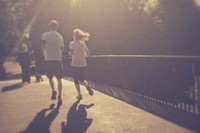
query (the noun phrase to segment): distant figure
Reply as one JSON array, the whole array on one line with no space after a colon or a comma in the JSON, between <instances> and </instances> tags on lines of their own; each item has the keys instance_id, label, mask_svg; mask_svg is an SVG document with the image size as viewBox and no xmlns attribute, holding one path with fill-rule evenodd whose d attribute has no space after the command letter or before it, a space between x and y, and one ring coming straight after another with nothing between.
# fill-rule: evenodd
<instances>
[{"instance_id":1,"label":"distant figure","mask_svg":"<svg viewBox=\"0 0 200 133\"><path fill-rule=\"evenodd\" d=\"M36 80L36 82L42 82L43 80L42 75L38 73L38 71L35 58L34 53L35 55L33 47L30 41L27 41L26 44L28 48L29 53L31 57L31 69L30 67L31 71L31 75L35 76Z\"/></svg>"},{"instance_id":2,"label":"distant figure","mask_svg":"<svg viewBox=\"0 0 200 133\"><path fill-rule=\"evenodd\" d=\"M28 48L26 44L24 42L21 46L20 55L19 53L18 61L21 67L22 73L22 83L28 82L29 84L31 80L30 78L31 74L30 72L31 60L30 52L29 54L28 49Z\"/></svg>"},{"instance_id":3,"label":"distant figure","mask_svg":"<svg viewBox=\"0 0 200 133\"><path fill-rule=\"evenodd\" d=\"M54 76L55 76L57 80L58 90L58 105L62 105L62 82L63 74L62 55L62 51L64 50L64 46L63 37L57 32L59 25L59 23L55 20L51 20L49 23L49 27L50 31L43 34L42 39L42 47L44 54L44 59L46 62L46 74L49 80L49 83L52 89L52 94L51 99L56 99L57 92L56 91L54 87L53 75Z\"/></svg>"},{"instance_id":4,"label":"distant figure","mask_svg":"<svg viewBox=\"0 0 200 133\"><path fill-rule=\"evenodd\" d=\"M27 41L26 44L28 48L29 53L32 53L33 51L33 47L31 43L32 42Z\"/></svg>"},{"instance_id":5,"label":"distant figure","mask_svg":"<svg viewBox=\"0 0 200 133\"><path fill-rule=\"evenodd\" d=\"M87 81L85 79L85 71L87 66L86 57L90 55L90 52L86 44L85 45L85 41L88 41L89 39L90 34L86 32L84 32L80 29L74 29L73 32L73 36L74 40L70 42L70 49L69 53L72 57L71 65L72 67L74 81L75 85L78 95L76 98L81 101L82 97L79 82L80 81L85 86L88 91L90 95L93 95L93 91L92 90L89 86Z\"/></svg>"}]
</instances>

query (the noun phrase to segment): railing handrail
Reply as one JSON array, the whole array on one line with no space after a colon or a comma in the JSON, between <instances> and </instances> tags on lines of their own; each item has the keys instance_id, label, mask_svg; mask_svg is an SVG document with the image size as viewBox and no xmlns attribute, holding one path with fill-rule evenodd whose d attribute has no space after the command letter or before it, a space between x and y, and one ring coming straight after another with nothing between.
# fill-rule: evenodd
<instances>
[{"instance_id":1,"label":"railing handrail","mask_svg":"<svg viewBox=\"0 0 200 133\"><path fill-rule=\"evenodd\" d=\"M98 58L98 57L101 58L111 57L114 58L134 58L132 57L139 58L172 58L187 59L200 59L200 56L194 56L180 55L92 55L88 57L90 57L95 58L93 57Z\"/></svg>"}]
</instances>

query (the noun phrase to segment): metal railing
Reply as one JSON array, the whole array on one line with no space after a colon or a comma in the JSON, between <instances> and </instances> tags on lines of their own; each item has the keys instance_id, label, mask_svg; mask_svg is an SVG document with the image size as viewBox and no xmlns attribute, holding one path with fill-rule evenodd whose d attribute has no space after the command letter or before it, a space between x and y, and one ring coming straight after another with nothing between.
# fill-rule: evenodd
<instances>
[{"instance_id":1,"label":"metal railing","mask_svg":"<svg viewBox=\"0 0 200 133\"><path fill-rule=\"evenodd\" d=\"M162 55L95 55L88 58L87 77L92 87L110 95L113 94L113 90L119 90L130 94L139 96L175 108L186 111L193 114L198 115L200 114L200 63L200 56L184 56ZM64 60L64 66L66 75L71 75L70 73L69 60ZM121 99L120 94L115 93L114 96Z\"/></svg>"}]
</instances>

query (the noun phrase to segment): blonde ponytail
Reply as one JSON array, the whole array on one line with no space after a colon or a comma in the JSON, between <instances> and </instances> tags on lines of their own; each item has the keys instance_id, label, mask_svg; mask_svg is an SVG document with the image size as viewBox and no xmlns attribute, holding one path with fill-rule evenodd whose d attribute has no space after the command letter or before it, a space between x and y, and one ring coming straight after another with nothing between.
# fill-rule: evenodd
<instances>
[{"instance_id":1,"label":"blonde ponytail","mask_svg":"<svg viewBox=\"0 0 200 133\"><path fill-rule=\"evenodd\" d=\"M73 34L74 40L75 40L79 41L84 42L89 40L90 34L88 32L84 32L80 29L75 29L73 30Z\"/></svg>"}]
</instances>

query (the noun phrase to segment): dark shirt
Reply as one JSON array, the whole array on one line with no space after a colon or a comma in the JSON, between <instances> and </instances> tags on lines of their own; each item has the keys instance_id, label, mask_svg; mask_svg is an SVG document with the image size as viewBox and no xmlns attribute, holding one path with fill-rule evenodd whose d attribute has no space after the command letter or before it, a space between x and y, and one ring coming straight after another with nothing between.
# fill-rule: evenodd
<instances>
[{"instance_id":1,"label":"dark shirt","mask_svg":"<svg viewBox=\"0 0 200 133\"><path fill-rule=\"evenodd\" d=\"M31 64L31 57L29 52L28 51L26 52L21 52L19 55L18 60L20 65L23 66L30 66Z\"/></svg>"}]
</instances>

